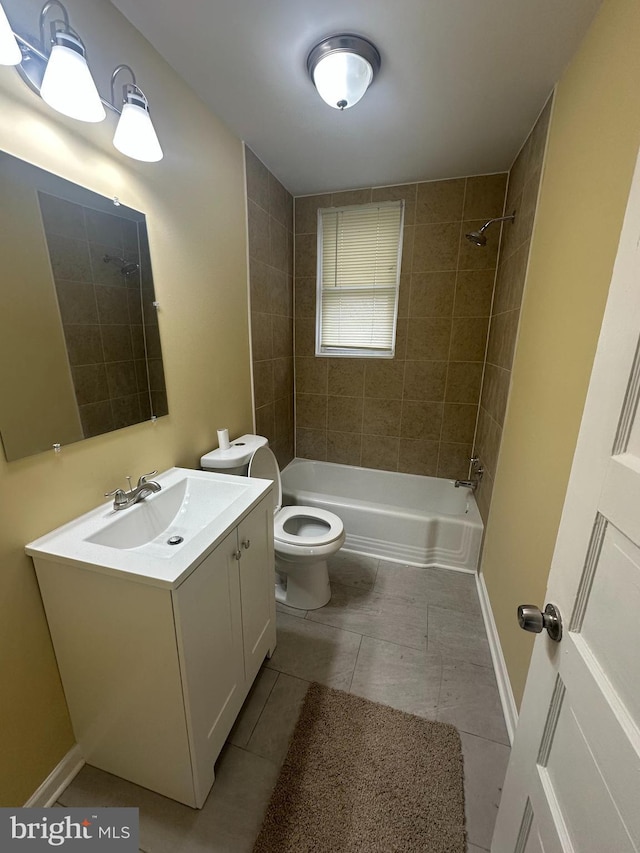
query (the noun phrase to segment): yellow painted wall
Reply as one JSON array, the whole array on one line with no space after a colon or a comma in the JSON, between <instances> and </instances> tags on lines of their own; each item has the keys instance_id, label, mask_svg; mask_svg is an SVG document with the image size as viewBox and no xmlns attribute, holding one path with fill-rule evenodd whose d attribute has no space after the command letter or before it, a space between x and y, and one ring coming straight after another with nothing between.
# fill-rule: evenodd
<instances>
[{"instance_id":1,"label":"yellow painted wall","mask_svg":"<svg viewBox=\"0 0 640 853\"><path fill-rule=\"evenodd\" d=\"M482 565L515 697L520 703L534 638L517 628L516 608L519 603L542 604L580 422L640 138L640 4L635 0L606 0L588 34L557 87L513 370L512 384L487 531Z\"/></svg>"},{"instance_id":2,"label":"yellow painted wall","mask_svg":"<svg viewBox=\"0 0 640 853\"><path fill-rule=\"evenodd\" d=\"M0 67L0 148L14 155L146 213L151 250L170 412L170 416L64 447L59 457L50 452L10 463L0 459L0 806L22 805L74 743L31 562L23 555L23 544L103 502L103 492L123 484L123 477L177 465L196 467L200 454L216 445L216 428L226 426L233 435L252 429L246 282L246 227L242 145L110 4L100 0L66 0L72 23L85 40L97 85L106 94L112 68L123 62L131 64L152 105L152 113L166 156L159 164L139 164L120 155L110 144L115 124L113 115L100 125L81 124L53 112L19 80L15 69ZM15 29L35 33L41 0L2 0Z\"/></svg>"}]
</instances>

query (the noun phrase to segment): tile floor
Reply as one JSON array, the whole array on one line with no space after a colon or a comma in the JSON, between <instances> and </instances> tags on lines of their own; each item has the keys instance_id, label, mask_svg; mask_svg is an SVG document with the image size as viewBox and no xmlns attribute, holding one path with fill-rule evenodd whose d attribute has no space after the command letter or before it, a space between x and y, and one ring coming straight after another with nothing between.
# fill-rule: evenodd
<instances>
[{"instance_id":1,"label":"tile floor","mask_svg":"<svg viewBox=\"0 0 640 853\"><path fill-rule=\"evenodd\" d=\"M196 811L87 765L58 799L63 806L132 806L140 808L140 849L148 853L250 853L309 682L315 680L424 717L450 722L460 729L464 755L468 853L488 851L509 753L508 741L473 576L461 573L420 569L342 552L329 562L333 594L330 603L320 610L305 612L278 605L278 646L271 660L262 668L218 762L215 785L203 809Z\"/></svg>"}]
</instances>

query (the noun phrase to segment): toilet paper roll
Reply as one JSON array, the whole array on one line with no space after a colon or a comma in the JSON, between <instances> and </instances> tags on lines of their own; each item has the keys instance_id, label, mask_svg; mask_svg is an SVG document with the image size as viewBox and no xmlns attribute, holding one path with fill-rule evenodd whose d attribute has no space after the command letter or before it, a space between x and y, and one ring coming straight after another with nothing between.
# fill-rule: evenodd
<instances>
[{"instance_id":1,"label":"toilet paper roll","mask_svg":"<svg viewBox=\"0 0 640 853\"><path fill-rule=\"evenodd\" d=\"M219 449L223 450L227 450L230 446L229 436L229 432L227 428L223 429L218 429L217 432L218 439Z\"/></svg>"}]
</instances>

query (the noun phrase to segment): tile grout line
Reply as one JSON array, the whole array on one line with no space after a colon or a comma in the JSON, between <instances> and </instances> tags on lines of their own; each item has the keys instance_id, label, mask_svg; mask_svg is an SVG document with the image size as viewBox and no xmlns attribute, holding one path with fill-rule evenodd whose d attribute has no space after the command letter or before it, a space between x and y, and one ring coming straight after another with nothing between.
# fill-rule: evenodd
<instances>
[{"instance_id":1,"label":"tile grout line","mask_svg":"<svg viewBox=\"0 0 640 853\"><path fill-rule=\"evenodd\" d=\"M468 177L465 177L460 223L460 227L458 237L458 249L456 257L456 263L454 285L454 298L449 328L449 344L448 348L444 395L442 403L442 418L438 443L438 452L436 464L436 476L441 477L440 468L444 430L447 388L449 381L449 376L453 338L453 333L455 310L455 303L457 294L462 244L462 235L467 192Z\"/></svg>"},{"instance_id":2,"label":"tile grout line","mask_svg":"<svg viewBox=\"0 0 640 853\"><path fill-rule=\"evenodd\" d=\"M358 648L350 681L346 692L351 692L351 689L356 670L363 639L363 635L362 634Z\"/></svg>"},{"instance_id":3,"label":"tile grout line","mask_svg":"<svg viewBox=\"0 0 640 853\"><path fill-rule=\"evenodd\" d=\"M269 692L256 721L247 739L247 747L256 729L258 725L274 689L276 684L280 678L281 672L278 670L271 670L276 672L276 676Z\"/></svg>"},{"instance_id":4,"label":"tile grout line","mask_svg":"<svg viewBox=\"0 0 640 853\"><path fill-rule=\"evenodd\" d=\"M442 692L442 686L444 675L444 661L442 653L440 651L439 655L441 664L440 669L440 680L438 690L438 696L436 706L436 719L438 718L438 714L441 706L440 703L440 699Z\"/></svg>"},{"instance_id":5,"label":"tile grout line","mask_svg":"<svg viewBox=\"0 0 640 853\"><path fill-rule=\"evenodd\" d=\"M326 627L334 628L334 630L357 635L363 637L396 646L400 648L413 650L426 653L426 650L424 646L413 646L400 643L370 634L345 629L337 627L328 623L322 622L315 620L309 620L309 622Z\"/></svg>"},{"instance_id":6,"label":"tile grout line","mask_svg":"<svg viewBox=\"0 0 640 853\"><path fill-rule=\"evenodd\" d=\"M302 621L306 621L310 624L314 624L332 628L338 631L342 631L343 633L352 634L359 636L363 636L361 632L340 628L330 625L327 623L316 621L318 620L307 619L308 613L314 611L307 611L307 615L304 617L297 617L295 616L291 618L299 619ZM267 664L267 668L271 669L275 669L275 667L270 666ZM287 613L283 613L282 615L291 616Z\"/></svg>"},{"instance_id":7,"label":"tile grout line","mask_svg":"<svg viewBox=\"0 0 640 853\"><path fill-rule=\"evenodd\" d=\"M456 726L457 729L469 737L477 738L479 740L485 741L485 742L501 746L511 751L511 746L502 742L489 738L470 732L468 732L458 726Z\"/></svg>"},{"instance_id":8,"label":"tile grout line","mask_svg":"<svg viewBox=\"0 0 640 853\"><path fill-rule=\"evenodd\" d=\"M378 559L374 578L372 587L372 591L375 591L375 586L377 582L380 567L381 559Z\"/></svg>"},{"instance_id":9,"label":"tile grout line","mask_svg":"<svg viewBox=\"0 0 640 853\"><path fill-rule=\"evenodd\" d=\"M314 611L308 611L306 617L301 617L309 623L329 628L347 634L352 634L390 644L401 648L419 651L426 652L425 647L411 646L369 634L338 627L329 623L323 622L316 619L312 619L308 618L308 613ZM266 664L266 667L282 673L289 674L281 670L277 670L269 664ZM297 619L298 617L292 617Z\"/></svg>"},{"instance_id":10,"label":"tile grout line","mask_svg":"<svg viewBox=\"0 0 640 853\"><path fill-rule=\"evenodd\" d=\"M460 726L459 724L454 724L458 731L463 733L466 735L480 739L499 746L503 746L510 750L512 746L508 743L483 736L473 732L468 731ZM442 707L445 709L450 708L454 708L457 706L450 706L446 705ZM436 712L437 714L441 707L442 706L438 705ZM451 725L454 725L452 722ZM437 720L443 722L443 721Z\"/></svg>"}]
</instances>

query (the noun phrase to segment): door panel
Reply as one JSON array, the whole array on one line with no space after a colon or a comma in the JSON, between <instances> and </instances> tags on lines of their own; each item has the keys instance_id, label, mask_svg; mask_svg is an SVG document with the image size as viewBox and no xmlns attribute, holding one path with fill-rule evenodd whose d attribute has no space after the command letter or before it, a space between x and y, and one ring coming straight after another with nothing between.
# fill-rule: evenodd
<instances>
[{"instance_id":1,"label":"door panel","mask_svg":"<svg viewBox=\"0 0 640 853\"><path fill-rule=\"evenodd\" d=\"M582 626L582 638L611 683L611 687L635 719L640 719L640 679L629 677L640 670L638 652L640 645L640 550L619 531L608 524L602 547L602 553ZM623 595L626 607L617 607Z\"/></svg>"},{"instance_id":2,"label":"door panel","mask_svg":"<svg viewBox=\"0 0 640 853\"><path fill-rule=\"evenodd\" d=\"M638 808L638 783L640 779L640 763L638 759L638 742L637 729L625 706L617 700L616 694L607 690L607 680L586 645L577 640L567 652L567 661L565 669L567 676L567 689L574 706L580 709L579 721L582 731L618 811L632 838L640 838L640 812ZM591 801L592 797L590 789L580 783L578 788L586 800Z\"/></svg>"},{"instance_id":3,"label":"door panel","mask_svg":"<svg viewBox=\"0 0 640 853\"><path fill-rule=\"evenodd\" d=\"M575 708L564 702L559 716L546 771L569 837L575 851L591 849L621 853L633 853L633 847L608 787L606 768L600 767L593 751L593 747L582 728ZM580 780L580 785L575 784L576 778ZM584 795L585 790L589 792L588 796Z\"/></svg>"},{"instance_id":4,"label":"door panel","mask_svg":"<svg viewBox=\"0 0 640 853\"><path fill-rule=\"evenodd\" d=\"M640 845L640 609L640 172L637 164L633 182L550 573L546 600L558 606L566 621L563 640L555 645L544 632L537 637L492 845L492 853L510 853L540 849L562 853L638 853Z\"/></svg>"},{"instance_id":5,"label":"door panel","mask_svg":"<svg viewBox=\"0 0 640 853\"><path fill-rule=\"evenodd\" d=\"M244 645L245 678L252 682L267 654L275 648L275 585L273 535L273 514L271 497L261 502L241 523L238 529L238 544L241 555L238 566L242 607L242 629Z\"/></svg>"},{"instance_id":6,"label":"door panel","mask_svg":"<svg viewBox=\"0 0 640 853\"><path fill-rule=\"evenodd\" d=\"M532 827L532 830L528 838L526 845L524 849L524 853L546 853L545 849L542 844L539 834L537 825Z\"/></svg>"},{"instance_id":7,"label":"door panel","mask_svg":"<svg viewBox=\"0 0 640 853\"><path fill-rule=\"evenodd\" d=\"M538 773L533 784L533 796L539 805L538 811L534 813L531 799L527 799L524 805L524 811L520 823L515 845L516 853L539 853L563 853L564 849L559 836L552 811L551 801L544 794L544 770L543 773Z\"/></svg>"},{"instance_id":8,"label":"door panel","mask_svg":"<svg viewBox=\"0 0 640 853\"><path fill-rule=\"evenodd\" d=\"M230 570L229 555L235 552L236 534L235 529L174 592L174 609L178 634L182 677L185 682L185 695L192 747L192 760L195 766L195 781L197 805L201 807L214 781L214 764L244 699L244 678L240 621L240 600L237 573Z\"/></svg>"}]
</instances>

